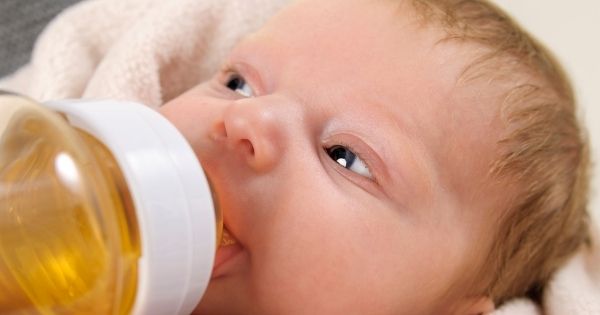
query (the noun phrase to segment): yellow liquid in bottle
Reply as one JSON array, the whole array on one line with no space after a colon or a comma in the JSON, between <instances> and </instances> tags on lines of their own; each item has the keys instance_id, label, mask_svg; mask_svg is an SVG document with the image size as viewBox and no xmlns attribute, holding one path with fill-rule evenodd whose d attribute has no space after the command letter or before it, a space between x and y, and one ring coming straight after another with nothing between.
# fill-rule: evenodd
<instances>
[{"instance_id":1,"label":"yellow liquid in bottle","mask_svg":"<svg viewBox=\"0 0 600 315\"><path fill-rule=\"evenodd\" d=\"M140 256L139 234L132 202L124 180L112 155L103 145L92 137L67 125L62 117L16 97L0 95L0 117L12 103L11 120L0 118L0 314L40 314L47 315L70 314L127 314L131 311L137 288L137 263Z\"/></svg>"}]
</instances>

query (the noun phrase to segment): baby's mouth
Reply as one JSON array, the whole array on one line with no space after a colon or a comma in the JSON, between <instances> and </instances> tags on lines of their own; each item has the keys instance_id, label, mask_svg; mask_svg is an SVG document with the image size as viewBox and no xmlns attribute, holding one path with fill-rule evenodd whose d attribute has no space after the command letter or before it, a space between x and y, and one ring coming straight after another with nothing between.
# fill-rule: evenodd
<instances>
[{"instance_id":1,"label":"baby's mouth","mask_svg":"<svg viewBox=\"0 0 600 315\"><path fill-rule=\"evenodd\" d=\"M218 246L216 252L211 279L219 278L231 272L232 265L228 267L226 263L243 252L243 248L233 234L228 230L227 225L223 218L218 198L212 182L208 176L208 180L215 206L215 213L217 216L217 223L222 225L222 231L217 231L217 238Z\"/></svg>"},{"instance_id":2,"label":"baby's mouth","mask_svg":"<svg viewBox=\"0 0 600 315\"><path fill-rule=\"evenodd\" d=\"M232 272L235 267L230 264L226 263L243 252L243 248L234 236L228 230L226 226L224 226L222 236L220 241L219 246L216 252L212 275L211 279L214 279L222 277Z\"/></svg>"}]
</instances>

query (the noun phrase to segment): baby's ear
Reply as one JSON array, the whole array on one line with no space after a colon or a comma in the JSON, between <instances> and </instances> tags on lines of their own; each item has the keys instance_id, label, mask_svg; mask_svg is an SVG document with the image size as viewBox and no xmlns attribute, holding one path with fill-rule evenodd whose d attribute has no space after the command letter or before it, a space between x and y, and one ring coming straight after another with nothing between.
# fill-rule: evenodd
<instances>
[{"instance_id":1,"label":"baby's ear","mask_svg":"<svg viewBox=\"0 0 600 315\"><path fill-rule=\"evenodd\" d=\"M459 315L483 315L492 313L495 309L495 305L493 301L489 297L485 296L481 296L477 297L466 298L463 302L463 307L460 307L461 311Z\"/></svg>"}]
</instances>

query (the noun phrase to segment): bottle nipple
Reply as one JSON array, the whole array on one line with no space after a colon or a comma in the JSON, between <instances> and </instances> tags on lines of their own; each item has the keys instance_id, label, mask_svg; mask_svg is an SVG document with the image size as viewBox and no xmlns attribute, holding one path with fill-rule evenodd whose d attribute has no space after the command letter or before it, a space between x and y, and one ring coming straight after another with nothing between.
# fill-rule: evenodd
<instances>
[{"instance_id":1,"label":"bottle nipple","mask_svg":"<svg viewBox=\"0 0 600 315\"><path fill-rule=\"evenodd\" d=\"M227 229L223 229L221 240L219 246L226 246L233 245L237 243L237 241L232 237Z\"/></svg>"}]
</instances>

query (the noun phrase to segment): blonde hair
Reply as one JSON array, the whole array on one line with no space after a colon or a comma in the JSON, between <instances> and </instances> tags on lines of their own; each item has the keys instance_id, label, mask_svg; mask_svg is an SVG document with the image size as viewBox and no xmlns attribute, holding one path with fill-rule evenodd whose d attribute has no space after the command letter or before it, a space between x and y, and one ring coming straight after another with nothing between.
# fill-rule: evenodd
<instances>
[{"instance_id":1,"label":"blonde hair","mask_svg":"<svg viewBox=\"0 0 600 315\"><path fill-rule=\"evenodd\" d=\"M508 208L501 215L498 229L481 271L477 276L486 294L499 304L512 297L527 296L540 302L543 290L554 272L583 244L589 241L587 206L589 158L587 139L577 120L574 94L566 75L550 52L525 32L500 9L483 0L412 0L413 6L426 23L441 26L447 35L446 40L457 40L482 46L486 51L465 70L464 77L471 79L496 78L488 82L506 90L502 104L501 117L507 133L499 143L500 151L498 159L490 168L490 175L507 182L517 188Z\"/></svg>"}]
</instances>

